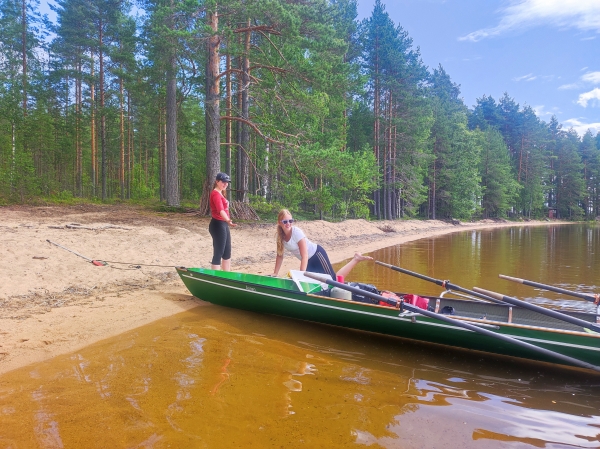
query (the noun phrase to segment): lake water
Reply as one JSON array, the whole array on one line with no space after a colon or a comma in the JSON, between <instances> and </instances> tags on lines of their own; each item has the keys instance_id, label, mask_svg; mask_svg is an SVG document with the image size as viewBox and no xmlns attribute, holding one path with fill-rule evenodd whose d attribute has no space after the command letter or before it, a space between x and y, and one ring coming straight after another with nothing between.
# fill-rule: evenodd
<instances>
[{"instance_id":1,"label":"lake water","mask_svg":"<svg viewBox=\"0 0 600 449\"><path fill-rule=\"evenodd\" d=\"M398 339L213 306L205 305L104 341L77 352L0 375L0 448L335 448L358 447L405 448L600 448L600 375L472 353ZM598 228L572 225L547 228L516 228L463 233L418 241L372 253L376 259L470 288L475 285L551 306L587 310L590 304L497 279L499 273L592 293L599 279L593 270L599 256ZM372 264L363 264L353 275L388 289L438 294L440 287Z\"/></svg>"},{"instance_id":2,"label":"lake water","mask_svg":"<svg viewBox=\"0 0 600 449\"><path fill-rule=\"evenodd\" d=\"M501 279L497 275L502 274L592 295L600 292L600 226L576 224L541 227L517 227L461 232L433 238L419 240L380 250L370 254L375 259L441 280L448 280L454 284L469 289L475 286L542 305L588 312L596 312L594 305L584 300L538 289ZM351 276L378 285L385 285L389 290L437 295L443 291L440 286L378 265L362 263L354 269Z\"/></svg>"}]
</instances>

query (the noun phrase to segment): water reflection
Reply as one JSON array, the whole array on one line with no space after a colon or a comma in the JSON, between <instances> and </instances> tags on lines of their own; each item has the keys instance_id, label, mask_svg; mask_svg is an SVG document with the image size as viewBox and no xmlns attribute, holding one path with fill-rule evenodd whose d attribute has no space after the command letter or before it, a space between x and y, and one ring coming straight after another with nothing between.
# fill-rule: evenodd
<instances>
[{"instance_id":1,"label":"water reflection","mask_svg":"<svg viewBox=\"0 0 600 449\"><path fill-rule=\"evenodd\" d=\"M572 370L556 369L546 365L522 363L369 334L210 306L192 310L67 356L0 376L0 447L299 447L344 447L362 445L391 448L424 447L441 443L449 436L465 447L501 447L509 441L532 447L599 447L600 379Z\"/></svg>"},{"instance_id":2,"label":"water reflection","mask_svg":"<svg viewBox=\"0 0 600 449\"><path fill-rule=\"evenodd\" d=\"M469 289L475 286L513 296L540 305L595 313L595 308L591 302L510 282L498 278L498 274L503 274L593 295L600 292L596 267L600 266L600 225L569 225L518 227L490 230L477 230L424 239L376 251L370 254L376 259L442 280L449 280L456 285ZM360 279L391 290L436 295L441 293L440 286L373 264L359 264L352 272L349 280Z\"/></svg>"},{"instance_id":3,"label":"water reflection","mask_svg":"<svg viewBox=\"0 0 600 449\"><path fill-rule=\"evenodd\" d=\"M56 359L0 376L0 448L32 447L49 448L74 447L98 448L229 447L339 447L364 446L390 448L454 447L475 448L534 447L571 447L596 448L600 446L600 377L577 371L448 348L207 305L158 322ZM507 243L526 247L537 238L535 230L509 230L500 234L481 232L417 242L409 252L407 246L382 250L377 258L412 269L444 278L452 260L463 261L449 275L459 278L464 271L484 282L491 267L472 259L485 257L493 250L512 264L520 252ZM394 286L399 275L387 269L371 274L374 283ZM543 230L555 252L562 239L555 229ZM489 261L495 276L502 264ZM577 274L576 280L587 286L587 277ZM554 257L567 268L574 262ZM569 285L576 279L566 277Z\"/></svg>"}]
</instances>

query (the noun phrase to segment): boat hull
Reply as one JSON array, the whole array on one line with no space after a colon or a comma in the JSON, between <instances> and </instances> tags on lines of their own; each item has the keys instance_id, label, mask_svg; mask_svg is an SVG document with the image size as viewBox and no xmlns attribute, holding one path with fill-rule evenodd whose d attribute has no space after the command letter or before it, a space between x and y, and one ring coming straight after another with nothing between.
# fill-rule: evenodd
<instances>
[{"instance_id":1,"label":"boat hull","mask_svg":"<svg viewBox=\"0 0 600 449\"><path fill-rule=\"evenodd\" d=\"M500 340L491 336L482 335L455 325L414 313L403 313L398 309L332 298L315 294L307 294L298 290L292 280L239 273L190 268L177 268L178 273L185 285L195 297L218 305L256 312L281 316L410 339L453 347L552 363L567 364L566 362L536 351ZM583 331L545 328L538 326L514 324L491 320L461 317L458 309L455 318L479 325L496 333L505 335L600 367L600 335L588 333ZM494 304L480 306L492 309ZM460 304L466 301L458 300Z\"/></svg>"}]
</instances>

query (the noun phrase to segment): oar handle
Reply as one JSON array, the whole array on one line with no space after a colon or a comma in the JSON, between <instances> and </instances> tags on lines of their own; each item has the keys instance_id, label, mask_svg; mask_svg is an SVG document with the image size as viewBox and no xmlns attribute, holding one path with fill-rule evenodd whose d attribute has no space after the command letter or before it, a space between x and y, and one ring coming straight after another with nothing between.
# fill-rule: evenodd
<instances>
[{"instance_id":1,"label":"oar handle","mask_svg":"<svg viewBox=\"0 0 600 449\"><path fill-rule=\"evenodd\" d=\"M600 367L538 346L519 340L509 336L491 331L472 324L449 318L448 316L429 311L403 302L403 308L415 313L419 313L428 317L449 323L472 331L481 334L523 347L533 351L538 352L550 357L561 360L569 364L589 369L600 372ZM315 279L323 283L337 287L382 301L386 301L388 298L341 283L334 281L328 276L310 272L303 272L305 276Z\"/></svg>"},{"instance_id":2,"label":"oar handle","mask_svg":"<svg viewBox=\"0 0 600 449\"><path fill-rule=\"evenodd\" d=\"M583 299L588 301L593 302L597 305L600 304L600 295L597 294L593 296L581 293L575 292L560 288L523 279L499 274L499 278L526 285L539 288L546 290L564 294Z\"/></svg>"}]
</instances>

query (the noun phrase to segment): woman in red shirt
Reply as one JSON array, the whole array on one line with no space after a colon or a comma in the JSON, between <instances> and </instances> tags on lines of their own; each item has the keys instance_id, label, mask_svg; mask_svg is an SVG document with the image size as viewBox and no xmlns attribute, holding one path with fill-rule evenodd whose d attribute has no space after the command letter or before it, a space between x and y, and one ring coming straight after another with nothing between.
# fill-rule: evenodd
<instances>
[{"instance_id":1,"label":"woman in red shirt","mask_svg":"<svg viewBox=\"0 0 600 449\"><path fill-rule=\"evenodd\" d=\"M213 239L213 256L210 267L215 270L231 271L231 238L229 226L236 226L231 220L229 212L229 201L225 198L224 193L230 182L230 177L225 173L218 173L210 195L209 201L212 218L209 225L209 232Z\"/></svg>"}]
</instances>

